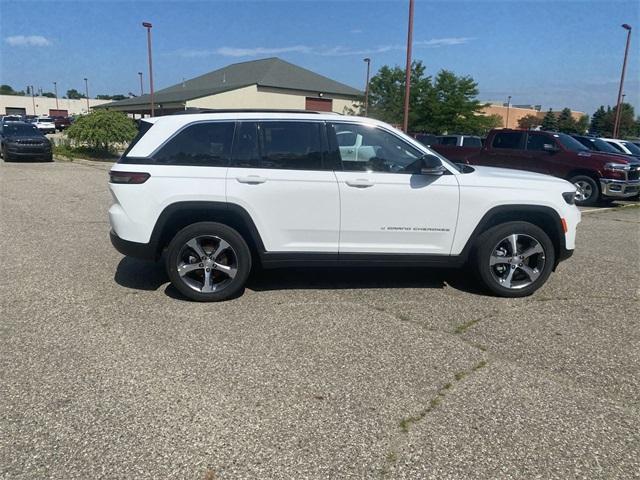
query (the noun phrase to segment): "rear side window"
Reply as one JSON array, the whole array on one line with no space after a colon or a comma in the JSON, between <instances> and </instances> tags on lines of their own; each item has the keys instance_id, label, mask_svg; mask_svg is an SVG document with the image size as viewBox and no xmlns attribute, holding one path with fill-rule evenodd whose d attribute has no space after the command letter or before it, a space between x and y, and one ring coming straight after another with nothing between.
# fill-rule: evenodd
<instances>
[{"instance_id":1,"label":"rear side window","mask_svg":"<svg viewBox=\"0 0 640 480\"><path fill-rule=\"evenodd\" d=\"M456 146L457 144L457 137L453 137L449 136L450 137L439 137L439 144L442 145Z\"/></svg>"},{"instance_id":2,"label":"rear side window","mask_svg":"<svg viewBox=\"0 0 640 480\"><path fill-rule=\"evenodd\" d=\"M119 162L122 163L127 163L123 160L131 150L138 142L147 132L151 128L152 124L148 122L140 121L138 124L138 133L132 141L124 152Z\"/></svg>"},{"instance_id":3,"label":"rear side window","mask_svg":"<svg viewBox=\"0 0 640 480\"><path fill-rule=\"evenodd\" d=\"M231 122L213 122L211 123L199 123L188 126L173 137L152 157L155 164L195 166L227 166L230 158L232 140L235 124Z\"/></svg>"},{"instance_id":4,"label":"rear side window","mask_svg":"<svg viewBox=\"0 0 640 480\"><path fill-rule=\"evenodd\" d=\"M522 143L524 136L524 132L500 132L495 135L493 140L492 147L499 149L518 149L522 148Z\"/></svg>"},{"instance_id":5,"label":"rear side window","mask_svg":"<svg viewBox=\"0 0 640 480\"><path fill-rule=\"evenodd\" d=\"M482 145L481 139L476 137L464 137L462 146L465 147L481 147Z\"/></svg>"},{"instance_id":6,"label":"rear side window","mask_svg":"<svg viewBox=\"0 0 640 480\"><path fill-rule=\"evenodd\" d=\"M302 170L323 170L322 124L311 122L241 122L237 129L232 158L232 166L243 168L260 168Z\"/></svg>"}]
</instances>

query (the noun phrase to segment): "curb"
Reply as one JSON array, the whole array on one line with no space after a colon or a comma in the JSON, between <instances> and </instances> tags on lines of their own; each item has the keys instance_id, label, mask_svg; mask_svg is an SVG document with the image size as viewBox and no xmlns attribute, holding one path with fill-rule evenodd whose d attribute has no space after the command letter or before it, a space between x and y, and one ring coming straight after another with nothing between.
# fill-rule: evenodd
<instances>
[{"instance_id":1,"label":"curb","mask_svg":"<svg viewBox=\"0 0 640 480\"><path fill-rule=\"evenodd\" d=\"M619 209L638 207L640 206L640 204L636 203L637 204L632 204L622 205L614 207L610 207L597 209L583 210L581 212L582 214L593 213L603 212L615 210L621 210Z\"/></svg>"}]
</instances>

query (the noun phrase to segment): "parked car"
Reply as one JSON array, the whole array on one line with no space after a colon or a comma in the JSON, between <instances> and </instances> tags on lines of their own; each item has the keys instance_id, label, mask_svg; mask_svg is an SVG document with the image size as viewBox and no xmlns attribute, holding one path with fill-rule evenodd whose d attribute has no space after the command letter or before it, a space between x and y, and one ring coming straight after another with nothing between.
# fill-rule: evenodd
<instances>
[{"instance_id":1,"label":"parked car","mask_svg":"<svg viewBox=\"0 0 640 480\"><path fill-rule=\"evenodd\" d=\"M56 131L62 131L70 126L72 122L70 118L69 117L61 116L55 116L54 118L53 116Z\"/></svg>"},{"instance_id":2,"label":"parked car","mask_svg":"<svg viewBox=\"0 0 640 480\"><path fill-rule=\"evenodd\" d=\"M471 151L467 148L451 147L445 150L443 146L437 145L432 148L453 161L476 165L483 165L531 171L555 176L568 180L577 187L576 201L577 205L592 205L603 199L629 198L637 195L640 190L640 163L631 156L627 157L592 151L567 134L553 132L504 129L497 129L490 132L484 147Z\"/></svg>"},{"instance_id":3,"label":"parked car","mask_svg":"<svg viewBox=\"0 0 640 480\"><path fill-rule=\"evenodd\" d=\"M1 116L0 123L4 124L5 123L15 122L19 122L23 121L22 117L19 115L6 115L2 117Z\"/></svg>"},{"instance_id":4,"label":"parked car","mask_svg":"<svg viewBox=\"0 0 640 480\"><path fill-rule=\"evenodd\" d=\"M620 153L636 156L640 157L640 148L631 141L617 139L607 138L602 138L602 140L606 142Z\"/></svg>"},{"instance_id":5,"label":"parked car","mask_svg":"<svg viewBox=\"0 0 640 480\"><path fill-rule=\"evenodd\" d=\"M38 117L33 124L42 132L46 134L51 133L56 133L56 128L55 123L53 118L49 117Z\"/></svg>"},{"instance_id":6,"label":"parked car","mask_svg":"<svg viewBox=\"0 0 640 480\"><path fill-rule=\"evenodd\" d=\"M140 133L111 170L109 186L114 202L109 211L112 244L123 254L154 260L163 257L171 283L185 296L196 301L220 301L240 293L254 264L265 268L303 265L420 266L474 266L482 283L497 296L514 297L527 296L543 285L558 262L572 255L580 213L574 204L575 186L563 180L533 173L478 167L456 166L405 134L384 123L372 119L317 113L228 112L147 118L140 122Z\"/></svg>"},{"instance_id":7,"label":"parked car","mask_svg":"<svg viewBox=\"0 0 640 480\"><path fill-rule=\"evenodd\" d=\"M10 161L28 159L40 159L48 161L52 161L52 153L51 142L42 134L40 130L33 125L25 122L12 122L0 124L0 154L6 162Z\"/></svg>"},{"instance_id":8,"label":"parked car","mask_svg":"<svg viewBox=\"0 0 640 480\"><path fill-rule=\"evenodd\" d=\"M477 148L482 146L482 142L481 138L477 136L465 135L444 135L442 136L438 136L438 145L448 146L467 147Z\"/></svg>"}]
</instances>

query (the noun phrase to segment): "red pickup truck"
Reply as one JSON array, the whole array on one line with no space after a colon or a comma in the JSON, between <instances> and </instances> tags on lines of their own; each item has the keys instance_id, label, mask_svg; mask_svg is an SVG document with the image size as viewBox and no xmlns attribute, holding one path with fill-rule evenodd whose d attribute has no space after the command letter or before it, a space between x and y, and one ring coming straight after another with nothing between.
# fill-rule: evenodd
<instances>
[{"instance_id":1,"label":"red pickup truck","mask_svg":"<svg viewBox=\"0 0 640 480\"><path fill-rule=\"evenodd\" d=\"M622 156L591 151L569 135L555 132L497 129L490 132L483 147L473 149L466 147L439 145L432 145L431 148L454 162L524 170L551 175L566 179L577 186L576 205L595 205L599 200L635 197L640 191L640 162L632 157L628 158Z\"/></svg>"}]
</instances>

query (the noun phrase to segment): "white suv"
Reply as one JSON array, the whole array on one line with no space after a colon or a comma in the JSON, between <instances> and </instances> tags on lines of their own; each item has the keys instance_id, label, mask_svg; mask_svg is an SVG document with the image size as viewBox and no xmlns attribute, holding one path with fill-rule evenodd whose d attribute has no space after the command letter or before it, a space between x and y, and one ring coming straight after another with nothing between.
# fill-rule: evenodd
<instances>
[{"instance_id":1,"label":"white suv","mask_svg":"<svg viewBox=\"0 0 640 480\"><path fill-rule=\"evenodd\" d=\"M164 254L167 273L174 286L187 297L203 302L227 299L241 291L253 266L272 267L311 265L326 266L462 266L470 262L484 285L495 294L508 297L528 296L541 286L560 261L572 255L580 213L574 204L575 186L561 179L533 173L484 167L457 166L391 126L373 119L316 113L227 111L219 113L183 114L142 120L139 134L110 172L110 188L115 202L109 210L112 243L120 253L158 261Z\"/></svg>"}]
</instances>

